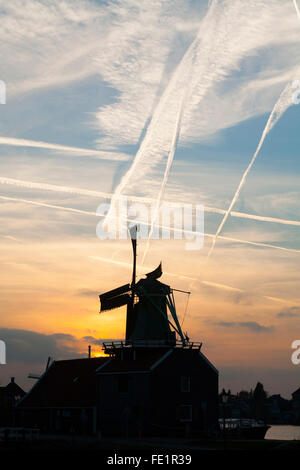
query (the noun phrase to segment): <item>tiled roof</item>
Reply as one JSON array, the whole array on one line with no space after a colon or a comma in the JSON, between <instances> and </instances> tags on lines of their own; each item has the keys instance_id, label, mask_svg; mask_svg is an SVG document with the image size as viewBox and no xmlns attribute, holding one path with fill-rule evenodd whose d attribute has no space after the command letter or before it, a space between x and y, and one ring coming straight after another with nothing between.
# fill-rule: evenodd
<instances>
[{"instance_id":1,"label":"tiled roof","mask_svg":"<svg viewBox=\"0 0 300 470\"><path fill-rule=\"evenodd\" d=\"M107 357L54 361L47 371L43 375L19 404L20 407L61 407L65 406L69 407L76 406L94 406L96 402L95 370L107 361Z\"/></svg>"},{"instance_id":2,"label":"tiled roof","mask_svg":"<svg viewBox=\"0 0 300 470\"><path fill-rule=\"evenodd\" d=\"M300 388L299 388L294 392L292 394L293 397L297 397L300 396Z\"/></svg>"}]
</instances>

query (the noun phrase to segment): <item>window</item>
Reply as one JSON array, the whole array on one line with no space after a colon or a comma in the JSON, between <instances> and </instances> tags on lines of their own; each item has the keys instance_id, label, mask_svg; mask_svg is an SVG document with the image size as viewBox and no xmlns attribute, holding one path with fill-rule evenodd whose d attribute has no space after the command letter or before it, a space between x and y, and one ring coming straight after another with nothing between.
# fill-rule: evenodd
<instances>
[{"instance_id":1,"label":"window","mask_svg":"<svg viewBox=\"0 0 300 470\"><path fill-rule=\"evenodd\" d=\"M191 422L192 420L192 405L188 405L184 404L186 405L179 405L177 409L177 419L181 422Z\"/></svg>"},{"instance_id":2,"label":"window","mask_svg":"<svg viewBox=\"0 0 300 470\"><path fill-rule=\"evenodd\" d=\"M128 376L126 375L120 375L118 378L118 389L119 393L127 393L128 391Z\"/></svg>"},{"instance_id":3,"label":"window","mask_svg":"<svg viewBox=\"0 0 300 470\"><path fill-rule=\"evenodd\" d=\"M181 388L181 392L190 392L191 390L191 378L188 376L181 376L181 382L180 386Z\"/></svg>"}]
</instances>

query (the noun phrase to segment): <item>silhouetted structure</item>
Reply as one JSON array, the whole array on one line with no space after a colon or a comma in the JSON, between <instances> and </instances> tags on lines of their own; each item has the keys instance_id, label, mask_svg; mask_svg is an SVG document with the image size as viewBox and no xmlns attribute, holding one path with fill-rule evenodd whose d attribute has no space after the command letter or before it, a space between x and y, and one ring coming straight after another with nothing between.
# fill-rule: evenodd
<instances>
[{"instance_id":1,"label":"silhouetted structure","mask_svg":"<svg viewBox=\"0 0 300 470\"><path fill-rule=\"evenodd\" d=\"M8 385L4 387L0 387L0 425L13 425L15 418L15 413L14 413L16 405L22 397L26 394L24 390L15 383L14 377L11 377L11 381Z\"/></svg>"},{"instance_id":2,"label":"silhouetted structure","mask_svg":"<svg viewBox=\"0 0 300 470\"><path fill-rule=\"evenodd\" d=\"M211 432L216 429L218 417L217 401L218 391L218 372L197 347L169 347L165 348L153 347L142 347L134 346L115 348L111 360L104 364L97 372L99 394L98 395L99 426L102 432L108 434L138 435L139 433L148 434L178 434L183 436L185 432L197 433L201 432Z\"/></svg>"},{"instance_id":3,"label":"silhouetted structure","mask_svg":"<svg viewBox=\"0 0 300 470\"><path fill-rule=\"evenodd\" d=\"M296 424L300 424L300 388L299 388L294 392L292 394L292 405L293 409L294 423Z\"/></svg>"},{"instance_id":4,"label":"silhouetted structure","mask_svg":"<svg viewBox=\"0 0 300 470\"><path fill-rule=\"evenodd\" d=\"M96 370L107 361L106 357L53 361L52 363L29 392L19 403L17 408L18 412L18 422L23 425L35 426L44 431L66 433L73 432L77 434L96 432L97 426L96 374Z\"/></svg>"},{"instance_id":5,"label":"silhouetted structure","mask_svg":"<svg viewBox=\"0 0 300 470\"><path fill-rule=\"evenodd\" d=\"M20 419L23 423L34 425L46 430L66 432L94 432L98 430L107 434L135 435L142 433L153 434L196 433L216 430L218 423L218 372L201 351L202 343L193 343L183 333L177 316L173 292L173 288L157 280L162 274L161 264L144 278L136 282L136 226L131 230L133 251L133 269L132 282L100 295L101 311L127 305L126 337L124 341L104 343L103 348L108 357L103 358L62 361L54 361L19 405Z\"/></svg>"},{"instance_id":6,"label":"silhouetted structure","mask_svg":"<svg viewBox=\"0 0 300 470\"><path fill-rule=\"evenodd\" d=\"M105 352L110 355L110 361L102 366L97 373L99 395L99 426L103 432L128 434L145 433L183 433L183 430L194 432L205 431L216 429L218 417L218 372L215 368L201 352L201 343L191 343L183 333L177 316L173 288L157 280L162 274L161 264L144 278L136 282L136 227L131 230L133 250L133 268L132 283L100 295L101 311L127 304L126 340L122 342L103 343Z\"/></svg>"},{"instance_id":7,"label":"silhouetted structure","mask_svg":"<svg viewBox=\"0 0 300 470\"><path fill-rule=\"evenodd\" d=\"M259 395L256 394L256 401L254 398L254 394L252 391L248 392L244 390L236 394L231 394L229 390L226 394L227 396L227 401L225 405L221 402L221 393L219 396L219 414L221 418L224 414L227 419L257 419L270 424L292 424L296 423L297 410L300 411L300 406L297 402L297 392L293 400L288 400L284 398L279 394L275 394L270 396L264 391L262 384L257 383L256 390L260 390ZM258 416L258 409L260 413ZM259 408L257 405L259 402Z\"/></svg>"}]
</instances>

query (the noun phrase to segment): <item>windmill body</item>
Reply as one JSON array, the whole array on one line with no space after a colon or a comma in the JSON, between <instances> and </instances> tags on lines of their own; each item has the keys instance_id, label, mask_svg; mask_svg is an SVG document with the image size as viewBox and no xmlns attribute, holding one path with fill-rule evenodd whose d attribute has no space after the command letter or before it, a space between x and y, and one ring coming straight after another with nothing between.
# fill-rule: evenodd
<instances>
[{"instance_id":1,"label":"windmill body","mask_svg":"<svg viewBox=\"0 0 300 470\"><path fill-rule=\"evenodd\" d=\"M172 347L180 345L184 347L189 345L189 340L183 333L177 316L174 297L172 288L168 285L163 283L158 280L162 275L162 267L161 263L155 270L149 273L143 278L136 282L136 238L132 237L133 255L133 269L132 282L124 285L100 295L101 312L114 309L123 306L127 306L126 319L126 332L124 345L139 347Z\"/></svg>"}]
</instances>

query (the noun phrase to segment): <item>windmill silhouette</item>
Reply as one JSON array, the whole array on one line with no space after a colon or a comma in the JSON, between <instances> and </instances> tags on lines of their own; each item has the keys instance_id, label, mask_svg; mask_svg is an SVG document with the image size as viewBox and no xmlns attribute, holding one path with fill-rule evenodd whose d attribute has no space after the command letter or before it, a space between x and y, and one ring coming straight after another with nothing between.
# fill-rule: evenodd
<instances>
[{"instance_id":1,"label":"windmill silhouette","mask_svg":"<svg viewBox=\"0 0 300 470\"><path fill-rule=\"evenodd\" d=\"M123 285L100 295L100 312L111 310L123 306L127 305L126 330L126 344L131 344L135 346L141 345L158 346L166 346L170 347L174 346L179 342L185 347L189 341L183 333L177 316L173 291L174 289L158 280L162 275L162 264L160 263L158 267L136 283L137 230L137 226L133 226L130 230L133 252L133 270L131 283Z\"/></svg>"}]
</instances>

